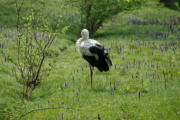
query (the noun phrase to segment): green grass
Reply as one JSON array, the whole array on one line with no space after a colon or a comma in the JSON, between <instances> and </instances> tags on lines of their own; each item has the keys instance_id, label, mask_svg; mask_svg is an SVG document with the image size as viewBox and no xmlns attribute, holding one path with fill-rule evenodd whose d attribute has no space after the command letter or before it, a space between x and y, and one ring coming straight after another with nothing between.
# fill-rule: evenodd
<instances>
[{"instance_id":1,"label":"green grass","mask_svg":"<svg viewBox=\"0 0 180 120\"><path fill-rule=\"evenodd\" d=\"M95 67L93 79L93 88L90 87L89 69L86 61L82 59L76 49L75 44L64 37L65 35L58 35L55 45L56 46L55 50L59 55L49 60L54 61L53 68L48 77L44 78L40 85L33 92L32 100L29 101L21 99L20 94L22 90L22 86L16 82L12 75L11 70L12 67L10 63L4 61L4 56L1 55L2 49L0 49L0 102L0 119L15 119L30 120L59 120L63 116L65 120L93 120L98 118L98 113L102 120L121 120L125 119L142 120L176 120L180 119L180 61L180 44L177 38L180 31L178 31L179 25L175 26L175 30L172 34L167 28L167 26L159 25L128 25L128 21L129 17L140 20L160 19L160 20L180 17L180 12L161 7L156 7L156 2L151 5L146 6L142 8L117 15L115 21L107 20L103 27L98 32L96 35L96 39L104 44L106 48L111 48L110 56L113 62L113 65L109 72L103 73L99 72ZM153 34L157 32L162 32L169 33L169 36L166 42L161 38L152 38L149 34L145 34L146 30ZM50 108L32 112L28 114L25 114L32 110L40 109L43 108ZM6 45L4 50L11 51L9 47ZM160 51L161 46L164 50L167 45L168 50ZM170 46L169 43L173 41L174 45ZM51 109L51 108L62 107L61 109ZM176 52L172 51L176 46ZM3 35L5 31L1 31L2 35ZM121 48L121 52L116 51ZM129 62L128 69L127 66L128 61ZM3 42L3 38L0 42ZM153 50L152 48L156 46Z\"/></svg>"}]
</instances>

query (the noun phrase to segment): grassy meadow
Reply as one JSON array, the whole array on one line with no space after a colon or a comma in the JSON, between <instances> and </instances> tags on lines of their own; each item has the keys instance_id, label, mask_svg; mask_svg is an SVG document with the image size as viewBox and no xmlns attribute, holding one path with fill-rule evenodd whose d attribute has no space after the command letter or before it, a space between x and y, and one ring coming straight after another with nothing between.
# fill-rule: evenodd
<instances>
[{"instance_id":1,"label":"grassy meadow","mask_svg":"<svg viewBox=\"0 0 180 120\"><path fill-rule=\"evenodd\" d=\"M74 35L70 33L73 29L68 30L67 33L58 33L52 49L54 54L46 60L52 63L47 65L50 71L37 88L33 91L33 95L31 100L24 99L20 96L23 86L16 81L12 73L11 55L13 57L13 44L11 44L14 39L14 28L12 23L14 18L12 11L9 10L7 17L13 18L6 21L6 18L0 17L0 99L0 120L86 120L170 120L176 120L180 119L180 14L179 10L174 10L164 7L157 2L157 0L153 0L139 9L123 12L106 21L93 38L105 45L110 54L113 64L110 71L101 73L95 67L93 79L93 87L91 89L89 71L89 67L86 61L82 59L76 48L75 43L79 35ZM53 2L48 1L49 7L45 6L47 11L55 11L50 13L56 15L61 12L57 7L60 3L56 0ZM75 24L73 20L65 22L71 24ZM7 22L8 27L3 26ZM47 12L42 11L43 15ZM5 11L5 8L0 8ZM37 3L36 5L43 3Z\"/></svg>"}]
</instances>

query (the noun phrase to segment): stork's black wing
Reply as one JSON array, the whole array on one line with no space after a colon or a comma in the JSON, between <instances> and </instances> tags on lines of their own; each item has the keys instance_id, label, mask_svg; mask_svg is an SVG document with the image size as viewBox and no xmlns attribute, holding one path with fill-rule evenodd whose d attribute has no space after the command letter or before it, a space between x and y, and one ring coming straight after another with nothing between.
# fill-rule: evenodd
<instances>
[{"instance_id":1,"label":"stork's black wing","mask_svg":"<svg viewBox=\"0 0 180 120\"><path fill-rule=\"evenodd\" d=\"M98 44L95 45L97 46L93 46L89 48L90 52L96 54L98 54L99 55L104 53L104 46L102 46Z\"/></svg>"},{"instance_id":2,"label":"stork's black wing","mask_svg":"<svg viewBox=\"0 0 180 120\"><path fill-rule=\"evenodd\" d=\"M88 63L92 65L93 67L96 66L97 61L95 57L96 56L89 56L83 55L83 58L88 61Z\"/></svg>"},{"instance_id":3,"label":"stork's black wing","mask_svg":"<svg viewBox=\"0 0 180 120\"><path fill-rule=\"evenodd\" d=\"M93 46L89 48L89 51L94 54L98 55L98 60L95 59L97 58L90 56L92 57L84 56L86 57L82 56L93 66L96 66L101 72L104 71L108 71L110 66L111 66L112 63L111 62L110 58L109 58L107 53L105 53L105 51L104 46L102 46L98 44L95 46Z\"/></svg>"}]
</instances>

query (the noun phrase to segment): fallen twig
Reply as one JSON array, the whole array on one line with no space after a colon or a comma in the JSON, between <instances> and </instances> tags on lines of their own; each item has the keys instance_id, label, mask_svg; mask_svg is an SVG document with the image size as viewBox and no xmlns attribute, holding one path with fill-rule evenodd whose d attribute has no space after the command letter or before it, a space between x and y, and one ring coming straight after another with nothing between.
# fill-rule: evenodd
<instances>
[{"instance_id":1,"label":"fallen twig","mask_svg":"<svg viewBox=\"0 0 180 120\"><path fill-rule=\"evenodd\" d=\"M46 110L53 109L71 109L73 108L60 107L49 107L47 108L42 108L34 109L20 116L19 119L20 119L33 112L38 111Z\"/></svg>"}]
</instances>

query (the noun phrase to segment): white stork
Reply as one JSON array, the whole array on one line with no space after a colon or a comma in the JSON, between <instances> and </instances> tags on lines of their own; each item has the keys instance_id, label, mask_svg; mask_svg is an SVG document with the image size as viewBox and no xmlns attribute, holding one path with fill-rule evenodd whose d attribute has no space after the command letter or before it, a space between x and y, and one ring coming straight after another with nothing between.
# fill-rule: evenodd
<instances>
[{"instance_id":1,"label":"white stork","mask_svg":"<svg viewBox=\"0 0 180 120\"><path fill-rule=\"evenodd\" d=\"M109 69L112 65L112 63L108 55L108 53L105 49L103 45L97 41L92 39L89 39L89 31L87 29L83 29L81 33L81 35L82 37L77 40L76 45L78 48L78 50L84 59L89 63L90 67L91 86L92 88L92 79L93 71L93 67L97 67L99 71L103 72L104 71L108 71Z\"/></svg>"}]
</instances>

